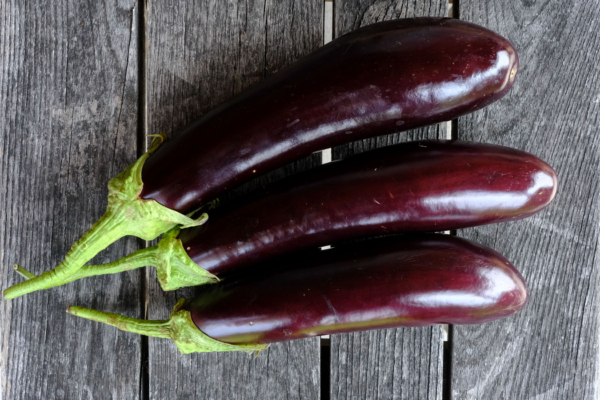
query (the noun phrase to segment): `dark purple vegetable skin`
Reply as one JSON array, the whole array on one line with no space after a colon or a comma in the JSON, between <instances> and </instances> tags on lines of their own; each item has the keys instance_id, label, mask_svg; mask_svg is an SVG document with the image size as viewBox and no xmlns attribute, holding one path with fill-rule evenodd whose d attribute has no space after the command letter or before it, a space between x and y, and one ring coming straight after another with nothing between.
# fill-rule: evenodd
<instances>
[{"instance_id":1,"label":"dark purple vegetable skin","mask_svg":"<svg viewBox=\"0 0 600 400\"><path fill-rule=\"evenodd\" d=\"M216 211L203 226L182 230L179 236L188 256L201 267L217 275L291 251L325 245L353 238L405 231L441 231L525 218L545 208L554 197L557 186L556 174L550 166L531 154L502 146L476 143L440 141L410 142L366 152L283 180L238 203Z\"/></svg>"},{"instance_id":2,"label":"dark purple vegetable skin","mask_svg":"<svg viewBox=\"0 0 600 400\"><path fill-rule=\"evenodd\" d=\"M504 257L489 248L457 237L430 234L372 240L319 252L313 252L277 260L288 265L250 276L246 275L213 285L203 286L198 296L183 307L190 311L193 322L203 332L214 339L233 344L268 343L319 335L403 326L425 326L438 323L471 324L491 321L517 312L525 305L528 295L522 276Z\"/></svg>"},{"instance_id":3,"label":"dark purple vegetable skin","mask_svg":"<svg viewBox=\"0 0 600 400\"><path fill-rule=\"evenodd\" d=\"M441 18L417 18L383 22L361 28L335 40L217 107L195 122L158 150L146 161L142 173L142 199L153 199L172 210L187 213L223 192L255 177L318 150L350 141L409 129L452 119L481 108L502 97L512 87L518 67L518 58L514 48L506 39L482 27L460 20Z\"/></svg>"}]
</instances>

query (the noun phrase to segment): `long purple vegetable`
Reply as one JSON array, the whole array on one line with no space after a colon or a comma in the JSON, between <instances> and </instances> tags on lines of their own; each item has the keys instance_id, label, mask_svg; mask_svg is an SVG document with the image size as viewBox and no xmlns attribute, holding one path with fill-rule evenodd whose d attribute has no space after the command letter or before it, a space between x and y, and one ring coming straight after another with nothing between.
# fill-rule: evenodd
<instances>
[{"instance_id":1,"label":"long purple vegetable","mask_svg":"<svg viewBox=\"0 0 600 400\"><path fill-rule=\"evenodd\" d=\"M253 351L265 348L264 344L319 335L403 326L424 326L443 323L458 324L471 324L487 322L510 315L520 310L526 304L527 292L522 276L504 257L489 248L457 237L429 234L373 240L320 252L310 252L272 261L267 270L239 276L203 287L193 301L179 300L168 321L147 321L76 307L68 308L71 314L109 324L123 330L150 336L173 339L182 353L214 351Z\"/></svg>"},{"instance_id":2,"label":"long purple vegetable","mask_svg":"<svg viewBox=\"0 0 600 400\"><path fill-rule=\"evenodd\" d=\"M459 20L434 18L418 18L379 23L362 28L337 39L212 110L160 148L155 147L109 182L109 203L105 214L71 249L61 264L53 270L9 288L4 294L13 297L66 282L89 260L112 242L126 235L133 235L150 241L176 226L188 227L203 224L206 216L195 222L185 215L224 191L261 174L318 150L350 141L404 130L452 119L485 106L506 94L513 84L518 67L517 53L507 40L482 27Z\"/></svg>"},{"instance_id":3,"label":"long purple vegetable","mask_svg":"<svg viewBox=\"0 0 600 400\"><path fill-rule=\"evenodd\" d=\"M365 236L407 231L438 231L520 219L540 211L552 201L557 187L556 173L549 165L532 155L515 149L487 144L440 141L421 141L400 144L363 153L283 180L246 198L239 203L221 207L204 226L171 231L155 246L140 250L109 264L83 267L72 279L117 272L150 265L156 266L159 280L163 289L170 290L216 281L218 276L285 253Z\"/></svg>"}]
</instances>

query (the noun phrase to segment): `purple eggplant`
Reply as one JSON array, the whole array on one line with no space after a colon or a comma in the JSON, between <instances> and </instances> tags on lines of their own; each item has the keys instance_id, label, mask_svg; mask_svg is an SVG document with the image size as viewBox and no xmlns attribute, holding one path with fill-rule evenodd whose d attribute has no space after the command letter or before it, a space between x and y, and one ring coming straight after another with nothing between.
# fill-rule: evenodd
<instances>
[{"instance_id":1,"label":"purple eggplant","mask_svg":"<svg viewBox=\"0 0 600 400\"><path fill-rule=\"evenodd\" d=\"M234 187L255 177L318 150L351 141L405 130L449 120L481 108L505 95L513 84L518 66L517 54L509 42L495 33L476 25L455 19L437 18L417 18L383 22L367 26L342 36L228 101L205 115L163 146L148 159L142 170L143 189L140 196L145 199L152 199L171 209L186 213L217 196L226 189Z\"/></svg>"},{"instance_id":2,"label":"purple eggplant","mask_svg":"<svg viewBox=\"0 0 600 400\"><path fill-rule=\"evenodd\" d=\"M188 227L201 225L206 219L206 214L196 221L185 215L211 200L224 191L247 181L254 177L318 150L350 141L404 130L452 119L483 107L505 95L513 84L518 67L517 53L506 39L482 27L459 20L438 18L417 18L384 22L364 27L335 40L217 107L189 126L160 148L158 140L146 154L109 182L109 202L106 213L72 248L58 267L6 290L5 297L12 298L37 290L59 285L72 279L86 262L111 243L126 235L152 240L176 226Z\"/></svg>"},{"instance_id":3,"label":"purple eggplant","mask_svg":"<svg viewBox=\"0 0 600 400\"><path fill-rule=\"evenodd\" d=\"M170 231L158 245L140 250L120 260L108 264L84 267L73 278L117 272L150 265L156 266L159 280L164 290L215 282L222 275L286 253L361 237L411 231L435 231L455 229L524 218L542 210L553 200L557 186L556 174L549 165L529 153L496 145L442 141L420 141L400 144L367 152L290 177L229 205L218 208L204 226Z\"/></svg>"},{"instance_id":4,"label":"purple eggplant","mask_svg":"<svg viewBox=\"0 0 600 400\"><path fill-rule=\"evenodd\" d=\"M556 174L550 166L531 154L501 146L473 143L438 141L420 141L401 144L371 151L314 169L260 192L258 198L223 210L203 226L182 230L179 237L188 256L198 265L216 275L298 249L325 245L342 240L398 232L451 230L525 218L542 210L553 200L557 186Z\"/></svg>"},{"instance_id":5,"label":"purple eggplant","mask_svg":"<svg viewBox=\"0 0 600 400\"><path fill-rule=\"evenodd\" d=\"M314 251L273 260L251 274L243 274L201 288L193 301L179 301L169 321L146 321L75 307L68 308L71 314L113 325L122 330L153 336L172 338L183 353L198 351L259 350L265 344L320 335L404 326L425 326L444 323L457 324L473 324L487 322L510 315L522 309L527 299L527 291L522 276L507 260L495 251L470 241L447 235L430 234L369 240L318 252Z\"/></svg>"}]
</instances>

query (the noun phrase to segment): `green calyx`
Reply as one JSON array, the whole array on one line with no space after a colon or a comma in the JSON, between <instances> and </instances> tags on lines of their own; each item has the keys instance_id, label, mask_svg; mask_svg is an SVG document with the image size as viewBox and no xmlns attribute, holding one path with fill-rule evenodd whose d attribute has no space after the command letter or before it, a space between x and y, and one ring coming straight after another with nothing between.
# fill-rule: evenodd
<instances>
[{"instance_id":1,"label":"green calyx","mask_svg":"<svg viewBox=\"0 0 600 400\"><path fill-rule=\"evenodd\" d=\"M177 227L166 233L156 247L156 262L157 276L162 289L166 291L175 290L183 287L196 286L211 283L215 283L219 281L217 277L199 266L191 259L183 247L181 240L176 238L181 228Z\"/></svg>"},{"instance_id":2,"label":"green calyx","mask_svg":"<svg viewBox=\"0 0 600 400\"><path fill-rule=\"evenodd\" d=\"M4 291L4 298L11 299L35 291L58 286L76 279L77 274L88 261L101 251L117 240L128 235L132 235L148 241L153 239L177 226L189 227L203 224L207 218L205 214L196 220L163 206L154 200L146 200L139 197L143 187L143 183L141 179L143 164L165 139L165 135L157 135L148 152L111 180L108 185L109 191L107 211L72 247L61 264L54 269L10 287Z\"/></svg>"},{"instance_id":3,"label":"green calyx","mask_svg":"<svg viewBox=\"0 0 600 400\"><path fill-rule=\"evenodd\" d=\"M219 341L208 336L198 329L193 322L190 312L182 309L186 302L186 299L180 299L175 306L168 320L164 321L150 321L126 317L118 314L109 313L73 306L68 308L67 312L73 315L114 326L121 330L140 334L152 337L171 338L175 343L181 353L186 354L197 352L209 352L242 351L250 354L266 349L268 345L260 344L251 344L235 345Z\"/></svg>"}]
</instances>

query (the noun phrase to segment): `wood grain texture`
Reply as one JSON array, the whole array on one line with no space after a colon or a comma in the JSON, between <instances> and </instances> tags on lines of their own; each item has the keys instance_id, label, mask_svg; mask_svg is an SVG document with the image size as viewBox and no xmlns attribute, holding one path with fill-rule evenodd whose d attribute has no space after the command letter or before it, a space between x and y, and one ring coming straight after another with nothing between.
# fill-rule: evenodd
<instances>
[{"instance_id":1,"label":"wood grain texture","mask_svg":"<svg viewBox=\"0 0 600 400\"><path fill-rule=\"evenodd\" d=\"M331 399L442 399L443 346L441 325L427 328L404 328L335 335L331 335ZM334 23L336 37L362 26L385 20L421 16L446 16L447 2L434 0L405 2L361 0L339 0L335 2ZM446 138L446 123L424 128L354 142L349 144L338 146L333 149L333 159L339 159L357 153L401 142L412 140Z\"/></svg>"},{"instance_id":2,"label":"wood grain texture","mask_svg":"<svg viewBox=\"0 0 600 400\"><path fill-rule=\"evenodd\" d=\"M320 46L323 40L322 2L315 0L301 2L289 1L195 1L148 1L148 68L147 72L148 132L174 134L207 111L254 83ZM234 353L181 355L170 341L149 338L149 398L154 399L317 399L320 392L320 350L318 338L275 344L257 357ZM148 319L166 318L178 298L193 296L193 289L180 290L175 293L163 293L156 281L155 270L151 268L149 276L149 290ZM219 198L225 201L266 183L320 164L320 153L272 172Z\"/></svg>"},{"instance_id":3,"label":"wood grain texture","mask_svg":"<svg viewBox=\"0 0 600 400\"><path fill-rule=\"evenodd\" d=\"M530 291L530 302L521 313L506 320L477 327L455 327L452 392L455 399L596 399L600 396L599 301L600 156L600 138L598 134L600 102L600 4L596 1L483 1L465 0L460 3L460 18L488 27L507 37L515 46L519 54L521 67L514 88L507 97L485 109L459 119L459 139L498 143L531 152L551 164L557 171L559 183L555 202L545 211L527 220L460 231L460 235L490 246L502 253L522 271Z\"/></svg>"},{"instance_id":4,"label":"wood grain texture","mask_svg":"<svg viewBox=\"0 0 600 400\"><path fill-rule=\"evenodd\" d=\"M107 181L136 159L137 101L137 10L135 1L122 1L116 4L32 0L0 3L0 205L0 287L5 288L23 279L12 270L11 265L18 261L36 274L57 266L73 243L103 213L107 205ZM90 278L46 291L34 293L10 301L0 300L0 399L86 399L93 398L136 399L139 393L140 339L133 335L124 335L113 328L70 316L64 311L72 304L136 315L140 314L140 271L113 276ZM119 241L94 260L103 263L137 249L135 239Z\"/></svg>"},{"instance_id":5,"label":"wood grain texture","mask_svg":"<svg viewBox=\"0 0 600 400\"><path fill-rule=\"evenodd\" d=\"M441 326L423 328L384 329L362 333L331 335L331 399L442 399L443 347Z\"/></svg>"}]
</instances>

